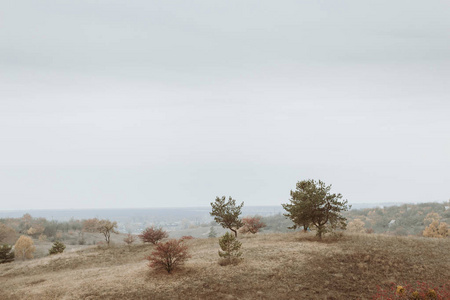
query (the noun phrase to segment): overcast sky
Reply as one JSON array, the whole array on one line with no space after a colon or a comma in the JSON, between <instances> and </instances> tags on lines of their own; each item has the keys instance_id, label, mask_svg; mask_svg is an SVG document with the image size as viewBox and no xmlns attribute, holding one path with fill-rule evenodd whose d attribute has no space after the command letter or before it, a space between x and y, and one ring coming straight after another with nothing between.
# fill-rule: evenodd
<instances>
[{"instance_id":1,"label":"overcast sky","mask_svg":"<svg viewBox=\"0 0 450 300\"><path fill-rule=\"evenodd\" d=\"M217 196L227 195L251 205L278 205L287 201L298 180L321 179L351 202L412 202L445 201L450 198L450 2L414 0L244 1L158 1L134 0L20 1L0 0L0 209L95 208L205 206Z\"/></svg>"}]
</instances>

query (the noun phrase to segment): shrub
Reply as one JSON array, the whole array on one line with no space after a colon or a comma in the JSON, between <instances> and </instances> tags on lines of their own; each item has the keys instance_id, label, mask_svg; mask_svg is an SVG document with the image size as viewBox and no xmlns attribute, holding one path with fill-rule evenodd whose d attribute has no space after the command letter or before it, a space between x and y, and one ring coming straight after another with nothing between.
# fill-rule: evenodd
<instances>
[{"instance_id":1,"label":"shrub","mask_svg":"<svg viewBox=\"0 0 450 300\"><path fill-rule=\"evenodd\" d=\"M241 227L239 231L242 233L250 233L255 234L262 228L266 227L266 224L261 221L261 217L260 216L257 216L253 217L248 217L242 218L243 226L244 227Z\"/></svg>"},{"instance_id":2,"label":"shrub","mask_svg":"<svg viewBox=\"0 0 450 300\"><path fill-rule=\"evenodd\" d=\"M227 265L231 263L235 264L239 262L240 257L242 254L240 250L242 243L237 240L235 236L228 232L219 239L219 244L222 251L219 250L218 253L222 260L219 261L219 264L223 265Z\"/></svg>"},{"instance_id":3,"label":"shrub","mask_svg":"<svg viewBox=\"0 0 450 300\"><path fill-rule=\"evenodd\" d=\"M23 235L22 234L15 244L14 249L16 258L23 259L28 259L33 258L33 255L36 249L33 241L31 238Z\"/></svg>"},{"instance_id":4,"label":"shrub","mask_svg":"<svg viewBox=\"0 0 450 300\"><path fill-rule=\"evenodd\" d=\"M449 234L448 226L447 223L443 222L433 221L423 232L423 236L427 237L431 237L442 238L447 237Z\"/></svg>"},{"instance_id":5,"label":"shrub","mask_svg":"<svg viewBox=\"0 0 450 300\"><path fill-rule=\"evenodd\" d=\"M347 228L347 229L349 232L360 233L364 233L365 231L365 223L360 219L356 219L348 223Z\"/></svg>"},{"instance_id":6,"label":"shrub","mask_svg":"<svg viewBox=\"0 0 450 300\"><path fill-rule=\"evenodd\" d=\"M143 243L149 243L156 244L161 240L168 237L168 235L166 231L165 231L161 228L154 228L153 226L145 229L139 236Z\"/></svg>"},{"instance_id":7,"label":"shrub","mask_svg":"<svg viewBox=\"0 0 450 300\"><path fill-rule=\"evenodd\" d=\"M188 236L183 236L179 239L182 240L189 240L194 239L194 237L190 235Z\"/></svg>"},{"instance_id":8,"label":"shrub","mask_svg":"<svg viewBox=\"0 0 450 300\"><path fill-rule=\"evenodd\" d=\"M51 249L49 249L49 254L51 255L61 253L63 253L66 247L62 242L56 241L55 241Z\"/></svg>"},{"instance_id":9,"label":"shrub","mask_svg":"<svg viewBox=\"0 0 450 300\"><path fill-rule=\"evenodd\" d=\"M12 246L10 245L5 244L1 246L0 247L0 264L2 263L6 263L14 261L14 251L12 251Z\"/></svg>"},{"instance_id":10,"label":"shrub","mask_svg":"<svg viewBox=\"0 0 450 300\"><path fill-rule=\"evenodd\" d=\"M149 266L156 269L163 269L170 273L176 268L184 263L190 256L188 253L188 246L184 244L182 239L178 240L172 239L164 243L159 243L156 248L148 258L146 259L150 261Z\"/></svg>"},{"instance_id":11,"label":"shrub","mask_svg":"<svg viewBox=\"0 0 450 300\"><path fill-rule=\"evenodd\" d=\"M442 284L438 286L434 285L432 286L427 283L417 281L415 284L398 285L393 282L389 288L385 289L378 287L378 291L376 295L372 298L373 300L392 299L400 299L423 300L441 300L450 299L450 281L446 283Z\"/></svg>"},{"instance_id":12,"label":"shrub","mask_svg":"<svg viewBox=\"0 0 450 300\"><path fill-rule=\"evenodd\" d=\"M129 246L133 243L135 242L136 238L135 236L130 233L122 240Z\"/></svg>"},{"instance_id":13,"label":"shrub","mask_svg":"<svg viewBox=\"0 0 450 300\"><path fill-rule=\"evenodd\" d=\"M34 225L27 230L27 234L36 238L44 232L45 228L42 224L39 223Z\"/></svg>"}]
</instances>

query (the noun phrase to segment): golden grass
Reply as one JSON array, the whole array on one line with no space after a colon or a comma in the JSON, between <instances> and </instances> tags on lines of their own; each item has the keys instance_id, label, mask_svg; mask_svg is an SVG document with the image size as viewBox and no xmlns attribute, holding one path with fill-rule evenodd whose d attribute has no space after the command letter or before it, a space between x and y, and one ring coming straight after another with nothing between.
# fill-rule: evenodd
<instances>
[{"instance_id":1,"label":"golden grass","mask_svg":"<svg viewBox=\"0 0 450 300\"><path fill-rule=\"evenodd\" d=\"M218 266L218 239L197 239L186 241L190 246L192 256L183 268L170 275L149 269L145 258L153 249L153 245L115 246L103 250L96 247L89 247L84 250L27 261L0 265L0 299L369 299L376 291L377 284L412 282L418 280L433 283L450 279L450 239L437 239L375 235L345 235L340 241L327 236L323 242L308 234L299 233L277 234L241 236L243 260L239 265Z\"/></svg>"}]
</instances>

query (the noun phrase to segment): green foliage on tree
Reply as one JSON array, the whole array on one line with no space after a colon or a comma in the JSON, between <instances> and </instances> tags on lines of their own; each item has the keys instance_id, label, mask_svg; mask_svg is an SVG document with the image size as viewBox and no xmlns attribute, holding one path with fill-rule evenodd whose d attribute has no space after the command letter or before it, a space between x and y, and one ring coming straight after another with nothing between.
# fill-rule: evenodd
<instances>
[{"instance_id":1,"label":"green foliage on tree","mask_svg":"<svg viewBox=\"0 0 450 300\"><path fill-rule=\"evenodd\" d=\"M222 251L218 251L219 256L223 259L222 264L225 264L234 263L238 262L240 257L243 253L240 251L242 244L242 243L237 240L235 236L234 236L228 232L219 239L219 244Z\"/></svg>"},{"instance_id":2,"label":"green foliage on tree","mask_svg":"<svg viewBox=\"0 0 450 300\"><path fill-rule=\"evenodd\" d=\"M323 234L334 230L338 228L346 229L346 218L341 215L341 212L348 210L347 200L342 200L342 194L330 194L331 185L326 186L325 182L312 180L304 180L296 183L296 191L291 191L291 196L290 203L286 204L282 204L283 208L288 212L285 216L290 218L294 223L293 229L302 226L305 230L309 227L314 227L317 231L317 236L321 239Z\"/></svg>"},{"instance_id":3,"label":"green foliage on tree","mask_svg":"<svg viewBox=\"0 0 450 300\"><path fill-rule=\"evenodd\" d=\"M51 255L61 253L63 253L66 247L62 242L56 241L55 241L51 249L49 249L49 254Z\"/></svg>"},{"instance_id":4,"label":"green foliage on tree","mask_svg":"<svg viewBox=\"0 0 450 300\"><path fill-rule=\"evenodd\" d=\"M14 251L12 251L12 246L10 245L5 244L0 246L0 264L2 263L6 263L14 261L15 255L14 256Z\"/></svg>"},{"instance_id":5,"label":"green foliage on tree","mask_svg":"<svg viewBox=\"0 0 450 300\"><path fill-rule=\"evenodd\" d=\"M214 220L224 228L229 229L234 232L236 238L237 236L237 232L239 228L243 226L243 222L239 218L240 213L241 215L241 210L244 204L244 202L237 206L236 205L236 201L231 196L227 202L225 196L221 197L223 198L216 197L215 201L211 202L212 210L213 211L209 214L214 217Z\"/></svg>"}]
</instances>

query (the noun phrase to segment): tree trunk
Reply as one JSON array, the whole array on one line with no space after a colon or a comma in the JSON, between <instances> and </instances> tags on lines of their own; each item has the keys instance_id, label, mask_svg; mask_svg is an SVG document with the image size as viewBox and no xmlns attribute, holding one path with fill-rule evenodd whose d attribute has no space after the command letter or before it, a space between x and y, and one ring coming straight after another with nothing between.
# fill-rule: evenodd
<instances>
[{"instance_id":1,"label":"tree trunk","mask_svg":"<svg viewBox=\"0 0 450 300\"><path fill-rule=\"evenodd\" d=\"M230 230L234 232L236 239L237 237L237 230L231 229L230 227Z\"/></svg>"}]
</instances>

